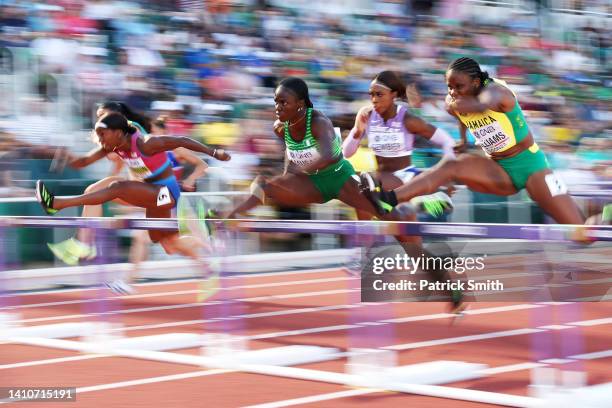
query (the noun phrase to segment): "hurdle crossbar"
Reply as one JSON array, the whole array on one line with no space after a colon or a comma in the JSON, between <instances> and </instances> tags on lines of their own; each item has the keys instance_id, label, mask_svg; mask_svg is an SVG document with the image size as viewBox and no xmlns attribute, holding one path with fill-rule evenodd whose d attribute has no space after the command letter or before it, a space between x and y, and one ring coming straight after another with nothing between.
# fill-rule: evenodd
<instances>
[{"instance_id":1,"label":"hurdle crossbar","mask_svg":"<svg viewBox=\"0 0 612 408\"><path fill-rule=\"evenodd\" d=\"M557 241L612 241L612 226L596 225L524 224L482 223L448 223L426 222L382 221L303 220L229 219L210 219L209 222L223 223L227 228L248 232L283 232L322 233L346 235L408 235L438 237L496 238L513 239ZM79 217L17 216L0 216L0 227L63 228L130 229L176 230L178 226L178 218L135 218Z\"/></svg>"}]
</instances>

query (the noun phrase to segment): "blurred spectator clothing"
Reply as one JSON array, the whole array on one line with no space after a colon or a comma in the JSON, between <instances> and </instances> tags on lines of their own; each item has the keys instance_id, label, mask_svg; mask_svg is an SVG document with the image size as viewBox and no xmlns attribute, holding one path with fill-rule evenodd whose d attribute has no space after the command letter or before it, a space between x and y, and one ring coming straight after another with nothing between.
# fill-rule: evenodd
<instances>
[{"instance_id":1,"label":"blurred spectator clothing","mask_svg":"<svg viewBox=\"0 0 612 408\"><path fill-rule=\"evenodd\" d=\"M457 122L444 111L444 98L447 92L444 73L449 63L458 56L472 56L493 76L504 78L517 94L536 139L559 167L565 163L581 171L594 172L609 158L612 118L612 81L609 74L612 66L612 48L609 22L593 12L587 20L582 14L541 9L535 1L501 2L495 6L463 0L423 1L372 0L347 0L336 2L296 0L289 2L272 1L178 0L67 0L46 2L0 0L0 68L3 75L0 116L13 124L28 123L27 130L15 133L25 140L43 142L56 133L80 150L90 149L83 135L92 124L95 104L103 100L122 100L136 110L153 115L165 110L153 106L160 101L190 107L180 116L171 112L168 127L172 134L191 136L215 146L239 151L249 159L235 161L247 167L240 175L241 179L282 162L282 147L271 132L274 87L283 76L300 76L307 81L314 104L345 131L352 126L357 109L368 103L369 82L381 70L396 69L416 83L419 93L418 114L458 138ZM567 7L609 14L609 1L567 2ZM357 166L371 169L370 157L362 156Z\"/></svg>"}]
</instances>

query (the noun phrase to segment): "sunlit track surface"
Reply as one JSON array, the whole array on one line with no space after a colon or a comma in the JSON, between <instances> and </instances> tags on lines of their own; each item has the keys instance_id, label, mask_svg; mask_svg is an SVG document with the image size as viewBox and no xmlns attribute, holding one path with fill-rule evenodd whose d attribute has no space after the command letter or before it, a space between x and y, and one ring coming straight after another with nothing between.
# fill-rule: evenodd
<instances>
[{"instance_id":1,"label":"sunlit track surface","mask_svg":"<svg viewBox=\"0 0 612 408\"><path fill-rule=\"evenodd\" d=\"M368 342L356 336L367 327L391 333L376 340L373 346L398 351L399 364L406 365L438 360L455 360L489 365L487 376L478 379L443 385L515 395L528 395L531 368L539 366L573 367L577 364L587 372L589 384L612 382L609 334L612 321L612 306L607 303L568 303L564 304L483 302L473 303L464 317L454 324L443 303L395 303L383 306L373 313L370 304L359 304L358 282L340 270L324 270L267 274L230 278L235 302L213 299L197 303L197 282L165 282L138 286L136 295L107 298L92 304L89 300L100 293L93 289L24 294L12 299L12 312L18 312L21 325L32 326L54 323L100 320L122 325L124 335L129 337L171 333L196 333L229 330L248 339L249 348L255 350L297 344L339 348L344 352L350 347L361 346ZM339 385L138 359L113 357L37 346L5 343L0 346L0 368L4 386L77 386L77 401L69 406L96 407L152 406L166 406L199 407L206 401L214 401L214 407L261 406L349 406L366 403L370 406L487 406L479 403L378 391L374 389L352 389ZM300 367L338 373L343 373L347 357L340 356L330 361L308 364ZM514 255L491 265L491 274L517 273ZM576 355L564 355L563 336L582 336L582 344ZM531 345L535 336L542 336L549 346L548 355L533 356ZM229 319L215 315L215 309L230 302L236 315ZM172 351L177 354L198 356L201 352L197 346Z\"/></svg>"}]
</instances>

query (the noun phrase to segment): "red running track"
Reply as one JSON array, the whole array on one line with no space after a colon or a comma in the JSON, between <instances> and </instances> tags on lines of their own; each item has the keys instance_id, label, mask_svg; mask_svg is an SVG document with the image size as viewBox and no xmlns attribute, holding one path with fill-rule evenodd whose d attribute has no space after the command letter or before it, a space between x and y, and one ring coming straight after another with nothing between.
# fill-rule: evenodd
<instances>
[{"instance_id":1,"label":"red running track","mask_svg":"<svg viewBox=\"0 0 612 408\"><path fill-rule=\"evenodd\" d=\"M108 295L98 290L74 290L27 294L11 299L23 326L103 319L123 325L126 337L175 332L200 333L223 330L250 337L249 348L256 349L296 344L336 347L389 347L397 349L400 363L405 365L436 360L454 360L486 364L494 370L484 378L444 385L517 395L528 395L529 366L519 364L545 359L587 354L585 358L550 365L562 369L582 369L587 372L589 385L612 382L612 352L595 359L586 353L610 351L610 330L612 306L603 302L574 304L473 303L466 316L453 324L442 303L398 303L382 305L355 305L359 298L356 281L338 269L255 275L227 279L233 289L219 292L242 300L223 309L209 298L204 305L196 302L197 282L173 282L139 285L137 295L108 298L93 303L94 298ZM62 350L4 343L0 345L0 379L3 387L45 386L77 387L77 402L56 405L72 407L238 407L262 404L266 407L285 406L340 407L350 406L387 407L391 406L432 407L454 406L467 407L488 406L483 404L353 388L332 384L133 359L84 354ZM345 358L302 367L343 373ZM228 313L239 314L241 319L210 322L214 318ZM197 354L197 349L174 350L178 353ZM524 330L544 326L536 335ZM540 344L541 353L534 354L533 342ZM18 406L42 407L40 402ZM354 323L376 322L368 327ZM377 324L382 320L391 320L385 324ZM96 317L95 312L108 312Z\"/></svg>"}]
</instances>

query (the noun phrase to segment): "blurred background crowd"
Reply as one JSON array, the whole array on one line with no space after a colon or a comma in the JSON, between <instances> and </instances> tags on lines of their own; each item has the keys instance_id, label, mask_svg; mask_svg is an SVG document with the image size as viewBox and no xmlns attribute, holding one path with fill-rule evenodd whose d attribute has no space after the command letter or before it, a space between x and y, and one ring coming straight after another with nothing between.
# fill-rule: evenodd
<instances>
[{"instance_id":1,"label":"blurred background crowd","mask_svg":"<svg viewBox=\"0 0 612 408\"><path fill-rule=\"evenodd\" d=\"M119 100L152 117L167 115L167 131L174 135L187 135L210 145L227 147L235 157L223 171L209 173L208 181L217 180L216 189L243 189L257 172L277 172L282 165L282 147L272 132L274 86L281 78L292 75L304 78L309 83L315 107L325 112L346 135L360 106L368 103L368 85L375 74L387 68L401 72L409 86L409 105L419 114L458 137L457 125L443 108L446 87L443 74L450 61L464 55L474 57L493 76L506 80L517 93L539 144L543 146L553 165L564 173L568 184L611 179L612 151L612 45L610 36L612 5L608 0L517 0L493 1L455 0L426 1L414 0L52 0L44 1L0 0L0 127L4 170L2 194L12 196L49 169L29 164L22 166L9 158L29 158L15 146L65 145L79 153L93 148L89 135L97 102ZM108 174L110 163L104 163L77 173L68 170L50 177L62 180L95 179ZM414 163L424 168L436 161L436 150L422 144ZM372 169L372 157L362 153L355 159L358 169ZM212 167L223 166L212 159Z\"/></svg>"}]
</instances>

